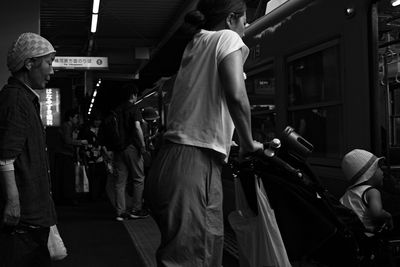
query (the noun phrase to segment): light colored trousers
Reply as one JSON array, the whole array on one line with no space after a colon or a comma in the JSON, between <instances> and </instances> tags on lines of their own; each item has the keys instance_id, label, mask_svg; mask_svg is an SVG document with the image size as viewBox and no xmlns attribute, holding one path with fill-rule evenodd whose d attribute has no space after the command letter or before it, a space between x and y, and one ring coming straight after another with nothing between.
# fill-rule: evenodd
<instances>
[{"instance_id":1,"label":"light colored trousers","mask_svg":"<svg viewBox=\"0 0 400 267\"><path fill-rule=\"evenodd\" d=\"M221 266L223 250L223 236L224 230L223 225L221 169L222 165L215 152L211 150L190 146L169 143L163 146L154 162L146 179L146 195L154 217L161 232L161 243L156 254L158 266L208 266L212 267Z\"/></svg>"}]
</instances>

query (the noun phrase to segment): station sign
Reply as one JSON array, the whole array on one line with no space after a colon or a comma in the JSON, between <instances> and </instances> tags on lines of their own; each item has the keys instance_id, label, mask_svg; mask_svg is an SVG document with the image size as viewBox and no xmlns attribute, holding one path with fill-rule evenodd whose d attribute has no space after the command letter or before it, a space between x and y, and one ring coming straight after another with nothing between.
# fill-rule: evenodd
<instances>
[{"instance_id":1,"label":"station sign","mask_svg":"<svg viewBox=\"0 0 400 267\"><path fill-rule=\"evenodd\" d=\"M54 70L104 70L108 69L108 57L84 57L56 56L54 61L52 65Z\"/></svg>"},{"instance_id":2,"label":"station sign","mask_svg":"<svg viewBox=\"0 0 400 267\"><path fill-rule=\"evenodd\" d=\"M43 90L34 90L39 96L40 110L40 116L42 120L44 126L60 126L61 121L60 120L60 105L61 101L60 96L60 88L47 88Z\"/></svg>"}]
</instances>

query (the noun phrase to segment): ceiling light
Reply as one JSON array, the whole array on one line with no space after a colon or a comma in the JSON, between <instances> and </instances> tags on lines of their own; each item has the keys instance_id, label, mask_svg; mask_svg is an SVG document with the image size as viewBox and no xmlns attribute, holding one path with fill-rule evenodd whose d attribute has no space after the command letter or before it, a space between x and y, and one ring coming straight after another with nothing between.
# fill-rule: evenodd
<instances>
[{"instance_id":1,"label":"ceiling light","mask_svg":"<svg viewBox=\"0 0 400 267\"><path fill-rule=\"evenodd\" d=\"M390 1L392 6L396 6L400 5L400 0L392 0Z\"/></svg>"},{"instance_id":2,"label":"ceiling light","mask_svg":"<svg viewBox=\"0 0 400 267\"><path fill-rule=\"evenodd\" d=\"M92 14L92 18L91 31L93 33L95 33L97 29L98 15L99 14Z\"/></svg>"},{"instance_id":3,"label":"ceiling light","mask_svg":"<svg viewBox=\"0 0 400 267\"><path fill-rule=\"evenodd\" d=\"M100 0L94 0L93 2L93 6L92 13L93 13L97 14L99 10Z\"/></svg>"}]
</instances>

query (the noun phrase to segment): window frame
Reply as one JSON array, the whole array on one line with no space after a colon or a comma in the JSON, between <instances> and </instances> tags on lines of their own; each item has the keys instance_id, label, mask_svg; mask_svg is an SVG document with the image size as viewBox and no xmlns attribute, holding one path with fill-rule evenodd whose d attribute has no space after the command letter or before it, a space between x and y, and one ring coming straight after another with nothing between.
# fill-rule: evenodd
<instances>
[{"instance_id":1,"label":"window frame","mask_svg":"<svg viewBox=\"0 0 400 267\"><path fill-rule=\"evenodd\" d=\"M329 101L321 101L312 103L292 105L289 100L290 84L289 82L286 83L286 115L288 124L292 119L292 113L312 109L323 109L333 107L339 107L339 113L338 111L340 129L338 129L338 138L342 140L339 144L340 146L336 155L329 155L329 151L326 151L324 156L316 155L310 155L310 164L322 166L337 166L338 162L340 162L345 146L343 139L344 129L344 120L343 81L343 75L341 68L343 61L341 57L341 43L339 37L331 40L323 42L295 53L285 58L286 79L288 82L291 75L289 66L295 61L299 59L304 58L323 51L330 48L337 47L338 67L337 65L338 73L338 91L339 95L337 100Z\"/></svg>"}]
</instances>

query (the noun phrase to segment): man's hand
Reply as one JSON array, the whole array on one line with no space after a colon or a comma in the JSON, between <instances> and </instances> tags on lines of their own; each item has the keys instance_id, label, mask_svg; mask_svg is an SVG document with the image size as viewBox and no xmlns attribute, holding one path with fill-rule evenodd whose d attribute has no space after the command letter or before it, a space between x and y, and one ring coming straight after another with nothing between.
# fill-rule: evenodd
<instances>
[{"instance_id":1,"label":"man's hand","mask_svg":"<svg viewBox=\"0 0 400 267\"><path fill-rule=\"evenodd\" d=\"M20 219L20 205L19 200L10 200L6 202L6 203L3 214L3 221L2 223L6 226L14 226L18 224Z\"/></svg>"},{"instance_id":2,"label":"man's hand","mask_svg":"<svg viewBox=\"0 0 400 267\"><path fill-rule=\"evenodd\" d=\"M3 224L5 226L14 226L18 224L20 219L20 211L19 192L15 180L15 174L13 169L8 171L0 171L0 194L3 194L5 201L6 201L3 212L3 218L0 224Z\"/></svg>"}]
</instances>

